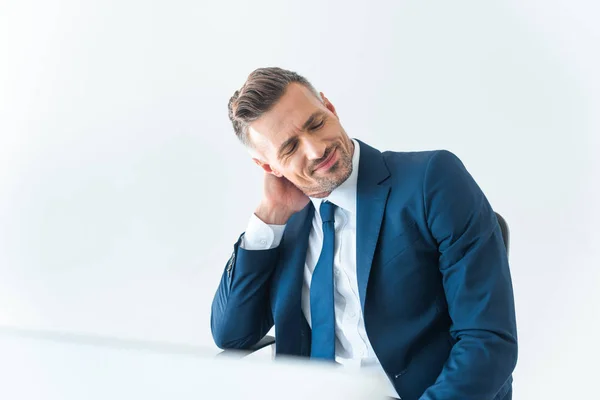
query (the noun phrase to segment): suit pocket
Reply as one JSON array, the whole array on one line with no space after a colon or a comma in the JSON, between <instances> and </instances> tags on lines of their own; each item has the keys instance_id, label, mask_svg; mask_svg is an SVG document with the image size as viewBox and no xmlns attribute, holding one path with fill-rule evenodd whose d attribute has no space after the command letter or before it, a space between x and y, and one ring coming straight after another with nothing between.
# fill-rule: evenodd
<instances>
[{"instance_id":1,"label":"suit pocket","mask_svg":"<svg viewBox=\"0 0 600 400\"><path fill-rule=\"evenodd\" d=\"M392 262L412 247L413 245L418 239L404 233L390 237L382 237L379 244L379 258L382 265L386 265Z\"/></svg>"}]
</instances>

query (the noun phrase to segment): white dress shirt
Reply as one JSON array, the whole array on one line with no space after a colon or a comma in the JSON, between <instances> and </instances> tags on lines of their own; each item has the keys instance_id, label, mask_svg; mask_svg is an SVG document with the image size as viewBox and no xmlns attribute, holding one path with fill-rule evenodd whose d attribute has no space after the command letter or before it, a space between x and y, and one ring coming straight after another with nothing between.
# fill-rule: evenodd
<instances>
[{"instance_id":1,"label":"white dress shirt","mask_svg":"<svg viewBox=\"0 0 600 400\"><path fill-rule=\"evenodd\" d=\"M325 199L311 198L315 211L310 232L304 270L304 279L301 302L303 314L311 327L310 288L313 271L319 258L323 242L322 220L319 211L321 202L327 200L337 205L334 213L335 225L334 280L335 327L336 343L335 349L336 361L346 366L356 368L362 367L365 372L374 372L380 375L389 387L389 393L394 397L398 396L393 386L386 376L375 354L367 336L359 298L356 262L356 199L360 149L359 143L354 139L354 151L352 159L353 169L351 175ZM266 224L253 214L240 244L245 250L263 250L276 248L280 243L286 225L274 225Z\"/></svg>"}]
</instances>

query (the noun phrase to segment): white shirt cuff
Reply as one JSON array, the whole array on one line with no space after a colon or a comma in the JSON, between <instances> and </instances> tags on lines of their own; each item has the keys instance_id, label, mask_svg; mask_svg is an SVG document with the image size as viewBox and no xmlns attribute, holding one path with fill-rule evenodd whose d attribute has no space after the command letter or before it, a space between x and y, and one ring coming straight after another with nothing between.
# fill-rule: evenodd
<instances>
[{"instance_id":1,"label":"white shirt cuff","mask_svg":"<svg viewBox=\"0 0 600 400\"><path fill-rule=\"evenodd\" d=\"M251 215L247 228L240 244L243 249L248 250L266 250L278 247L281 241L283 234L286 225L281 225L267 224L261 220L254 214Z\"/></svg>"}]
</instances>

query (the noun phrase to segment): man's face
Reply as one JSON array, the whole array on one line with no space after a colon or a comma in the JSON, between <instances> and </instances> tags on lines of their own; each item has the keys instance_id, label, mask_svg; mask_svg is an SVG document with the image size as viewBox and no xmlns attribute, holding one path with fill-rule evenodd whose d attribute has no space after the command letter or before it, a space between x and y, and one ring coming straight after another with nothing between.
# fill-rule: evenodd
<instances>
[{"instance_id":1,"label":"man's face","mask_svg":"<svg viewBox=\"0 0 600 400\"><path fill-rule=\"evenodd\" d=\"M249 128L249 135L258 155L253 160L267 172L279 177L285 177L308 196L320 198L325 197L348 178L352 171L352 159L354 144L343 129L333 106L322 93L323 101L319 100L311 90L300 84L292 83L287 88L286 92L273 108L251 124Z\"/></svg>"}]
</instances>

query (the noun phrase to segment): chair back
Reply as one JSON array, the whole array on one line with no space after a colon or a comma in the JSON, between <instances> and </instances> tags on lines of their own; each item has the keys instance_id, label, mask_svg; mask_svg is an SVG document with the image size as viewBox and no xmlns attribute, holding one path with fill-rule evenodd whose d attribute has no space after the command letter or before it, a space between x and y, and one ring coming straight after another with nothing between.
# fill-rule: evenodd
<instances>
[{"instance_id":1,"label":"chair back","mask_svg":"<svg viewBox=\"0 0 600 400\"><path fill-rule=\"evenodd\" d=\"M503 241L506 248L507 254L507 256L509 252L510 238L510 234L507 222L506 221L500 214L496 212L496 216L501 230Z\"/></svg>"}]
</instances>

